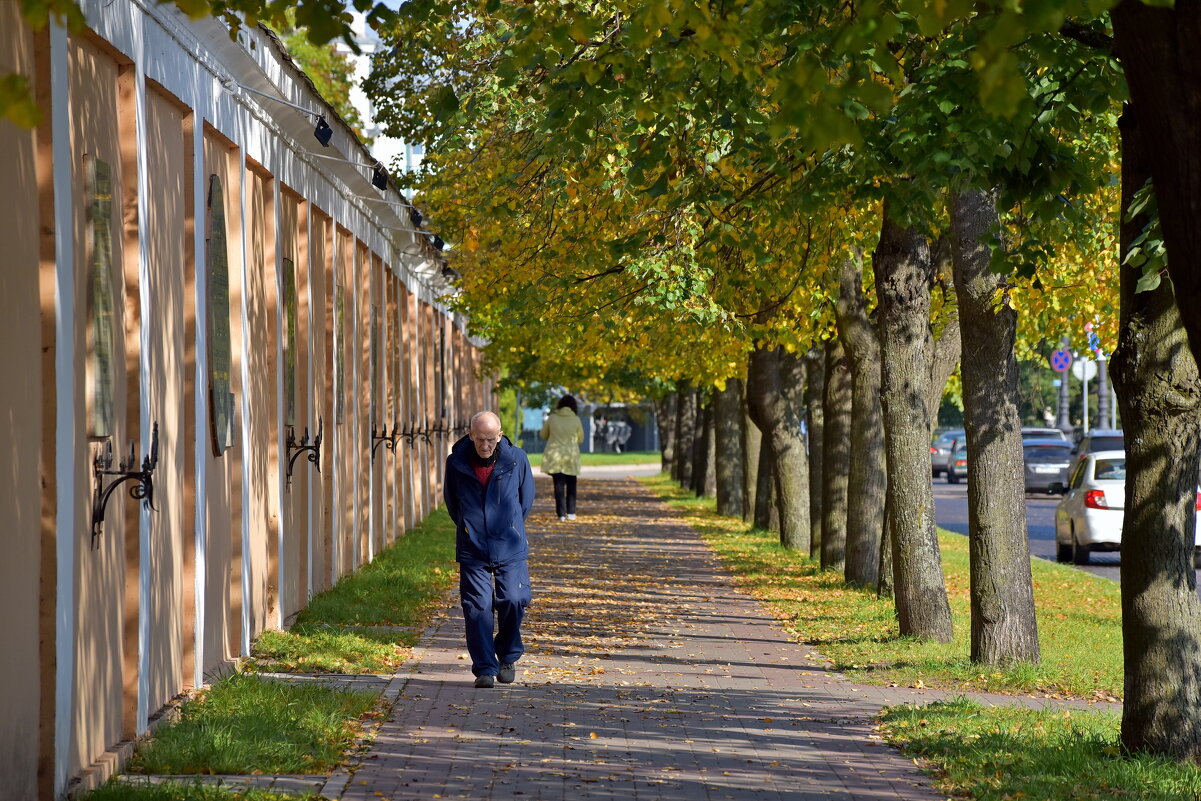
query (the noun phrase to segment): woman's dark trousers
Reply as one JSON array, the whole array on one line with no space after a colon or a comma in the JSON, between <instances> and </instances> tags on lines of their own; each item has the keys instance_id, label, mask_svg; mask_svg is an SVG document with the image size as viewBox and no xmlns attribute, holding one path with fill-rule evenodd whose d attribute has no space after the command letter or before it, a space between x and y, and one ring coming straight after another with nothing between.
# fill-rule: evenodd
<instances>
[{"instance_id":1,"label":"woman's dark trousers","mask_svg":"<svg viewBox=\"0 0 1201 801\"><path fill-rule=\"evenodd\" d=\"M560 473L552 473L554 489L556 515L560 517L576 513L576 502L577 476Z\"/></svg>"}]
</instances>

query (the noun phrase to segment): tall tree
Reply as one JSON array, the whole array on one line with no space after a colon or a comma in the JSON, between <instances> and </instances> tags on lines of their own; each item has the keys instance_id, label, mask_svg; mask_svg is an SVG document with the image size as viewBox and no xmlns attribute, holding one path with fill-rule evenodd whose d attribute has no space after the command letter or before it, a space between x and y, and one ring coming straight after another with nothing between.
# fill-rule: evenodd
<instances>
[{"instance_id":1,"label":"tall tree","mask_svg":"<svg viewBox=\"0 0 1201 801\"><path fill-rule=\"evenodd\" d=\"M968 188L952 195L950 207L953 236L952 251L964 356L962 366L964 413L969 453L968 492L971 617L971 660L992 665L1039 661L1040 657L1026 525L1024 462L1018 408L1018 368L1014 348L1017 314L1006 302L996 303L997 274L991 271L992 242L1000 231L995 192Z\"/></svg>"},{"instance_id":2,"label":"tall tree","mask_svg":"<svg viewBox=\"0 0 1201 801\"><path fill-rule=\"evenodd\" d=\"M853 404L851 371L842 343L836 338L828 341L825 346L823 416L823 440L822 525L820 561L822 568L843 571L848 533L848 493L850 454L850 430Z\"/></svg>"},{"instance_id":3,"label":"tall tree","mask_svg":"<svg viewBox=\"0 0 1201 801\"><path fill-rule=\"evenodd\" d=\"M717 510L719 514L741 517L744 511L743 462L745 446L743 429L744 419L742 412L742 380L737 378L728 379L725 386L716 391L714 403L715 415L715 447Z\"/></svg>"},{"instance_id":4,"label":"tall tree","mask_svg":"<svg viewBox=\"0 0 1201 801\"><path fill-rule=\"evenodd\" d=\"M825 471L823 441L824 419L823 410L825 382L824 348L814 345L806 355L806 368L807 381L805 391L807 437L810 465L810 476L809 489L811 509L811 534L810 557L820 561L821 533L823 522L823 486Z\"/></svg>"},{"instance_id":5,"label":"tall tree","mask_svg":"<svg viewBox=\"0 0 1201 801\"><path fill-rule=\"evenodd\" d=\"M891 514L895 598L901 634L945 642L952 638L952 625L935 525L932 480L929 464L931 417L925 400L929 393L932 340L930 329L930 294L934 271L929 242L917 229L897 219L886 201L880 239L872 260L877 295L881 349L882 400L885 428L885 446L889 478L887 490Z\"/></svg>"},{"instance_id":6,"label":"tall tree","mask_svg":"<svg viewBox=\"0 0 1201 801\"><path fill-rule=\"evenodd\" d=\"M769 348L757 347L749 356L748 400L753 419L763 432L763 446L771 451L779 520L781 544L790 549L809 552L808 461L800 425L803 406L804 372L803 358L780 347Z\"/></svg>"},{"instance_id":7,"label":"tall tree","mask_svg":"<svg viewBox=\"0 0 1201 801\"><path fill-rule=\"evenodd\" d=\"M837 305L838 332L850 366L852 400L849 443L849 472L847 490L847 549L845 576L848 581L875 587L878 581L879 555L883 536L885 496L887 479L883 442L883 425L880 401L880 353L878 335L869 317L862 285L863 266L861 256L857 253L846 258L840 277L840 288Z\"/></svg>"},{"instance_id":8,"label":"tall tree","mask_svg":"<svg viewBox=\"0 0 1201 801\"><path fill-rule=\"evenodd\" d=\"M1126 432L1127 477L1125 487L1121 572L1123 649L1125 658L1125 692L1122 720L1122 743L1133 751L1148 751L1194 762L1201 760L1201 603L1198 599L1193 561L1201 420L1201 379L1179 311L1175 280L1162 280L1157 287L1138 292L1143 270L1126 262L1121 275L1121 324L1119 345L1110 363ZM1150 156L1161 140L1155 130L1159 117L1144 118L1137 100L1122 118L1123 172L1122 208L1129 211L1122 225L1123 254L1127 254L1149 220L1134 211L1136 192L1144 186L1154 160Z\"/></svg>"}]
</instances>

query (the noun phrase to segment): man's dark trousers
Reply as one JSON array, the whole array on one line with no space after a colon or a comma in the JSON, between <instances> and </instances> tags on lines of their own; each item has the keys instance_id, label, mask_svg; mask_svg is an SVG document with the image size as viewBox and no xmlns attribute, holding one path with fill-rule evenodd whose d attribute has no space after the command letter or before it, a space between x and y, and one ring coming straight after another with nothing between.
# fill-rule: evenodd
<instances>
[{"instance_id":1,"label":"man's dark trousers","mask_svg":"<svg viewBox=\"0 0 1201 801\"><path fill-rule=\"evenodd\" d=\"M479 563L460 563L460 594L466 629L466 638L474 675L497 675L501 664L516 662L524 652L521 634L521 625L526 608L531 600L528 563L524 560L491 566Z\"/></svg>"}]
</instances>

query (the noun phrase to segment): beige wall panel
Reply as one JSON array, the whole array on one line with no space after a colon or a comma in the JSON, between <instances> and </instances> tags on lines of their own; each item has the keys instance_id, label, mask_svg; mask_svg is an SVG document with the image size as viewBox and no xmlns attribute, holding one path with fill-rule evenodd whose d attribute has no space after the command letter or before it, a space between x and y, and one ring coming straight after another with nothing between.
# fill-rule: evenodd
<instances>
[{"instance_id":1,"label":"beige wall panel","mask_svg":"<svg viewBox=\"0 0 1201 801\"><path fill-rule=\"evenodd\" d=\"M423 383L427 423L427 427L433 428L440 416L438 406L436 377L437 333L435 325L435 313L431 304L422 303L422 325L423 339L422 348L424 372ZM427 502L427 513L437 507L441 499L438 493L436 460L438 437L431 437L431 442L424 446L424 479Z\"/></svg>"},{"instance_id":2,"label":"beige wall panel","mask_svg":"<svg viewBox=\"0 0 1201 801\"><path fill-rule=\"evenodd\" d=\"M321 454L321 475L318 481L313 513L315 520L313 560L313 594L329 587L332 562L333 507L332 496L334 466L332 459L331 437L334 432L332 405L333 348L332 323L332 224L326 215L314 212L312 216L310 247L310 277L312 289L312 396L316 402L316 417L323 422L326 435Z\"/></svg>"},{"instance_id":3,"label":"beige wall panel","mask_svg":"<svg viewBox=\"0 0 1201 801\"><path fill-rule=\"evenodd\" d=\"M412 341L411 294L402 282L398 289L399 317L400 329L399 336L400 352L399 356L400 404L400 415L405 430L412 430L416 420L415 408L412 393ZM414 447L411 439L405 443L401 458L402 466L402 488L405 531L416 525L416 505L414 479L415 473Z\"/></svg>"},{"instance_id":4,"label":"beige wall panel","mask_svg":"<svg viewBox=\"0 0 1201 801\"><path fill-rule=\"evenodd\" d=\"M205 504L204 600L203 669L207 674L238 655L241 627L241 506L240 485L234 479L241 474L241 438L235 434L242 428L237 403L234 408L234 433L230 447L217 456L213 450L212 398L209 394L210 417L198 433L197 445L206 455L205 477L206 485L205 496L199 501ZM230 372L231 392L240 399L240 290L242 267L242 233L240 211L240 171L237 154L210 133L205 138L205 173L203 177L206 201L209 196L211 175L217 175L223 188L229 284L229 318L232 362ZM207 330L208 318L197 322L198 332ZM208 265L199 265L203 285ZM207 381L198 391L211 393ZM211 258L211 246L206 253Z\"/></svg>"},{"instance_id":5,"label":"beige wall panel","mask_svg":"<svg viewBox=\"0 0 1201 801\"><path fill-rule=\"evenodd\" d=\"M249 618L251 641L274 622L277 611L277 555L273 546L277 522L273 514L272 496L278 493L275 481L277 436L276 427L277 381L275 352L276 334L276 288L274 216L271 179L259 173L247 171L246 215L248 227L246 285L247 339L245 375L249 382L244 392L249 411L245 480L249 486L248 497L249 535L247 559L250 577L245 597L251 611Z\"/></svg>"},{"instance_id":6,"label":"beige wall panel","mask_svg":"<svg viewBox=\"0 0 1201 801\"><path fill-rule=\"evenodd\" d=\"M301 218L307 214L297 196L287 190L281 193L281 226L279 234L281 258L292 262L293 301L288 302L286 262L281 261L285 271L280 280L286 291L280 300L281 335L285 356L282 366L284 425L291 423L298 440L307 426L315 437L316 418L310 420L307 398L307 240ZM280 601L283 618L286 622L302 608L307 599L308 527L309 482L314 469L304 454L296 459L291 485L285 492L281 509L282 561L280 565ZM292 333L289 318L293 313L296 331ZM288 380L288 363L292 365L293 379ZM288 420L289 403L293 409L292 418Z\"/></svg>"},{"instance_id":7,"label":"beige wall panel","mask_svg":"<svg viewBox=\"0 0 1201 801\"><path fill-rule=\"evenodd\" d=\"M122 522L127 498L115 493L107 508L104 529L95 549L90 547L89 503L80 503L76 528L76 584L74 590L77 630L75 642L75 692L70 724L72 736L68 773L76 775L122 736L122 620L125 579L124 528ZM74 218L76 258L76 293L81 311L87 308L88 265L92 252L87 221L89 195L85 182L85 156L102 160L111 167L113 179L112 254L114 300L117 304L112 363L115 377L113 435L114 453L127 449L130 435L125 426L124 341L120 304L126 293L120 270L124 259L120 200L123 192L117 94L118 68L113 59L79 37L72 37L69 56L69 79L74 187ZM76 324L77 380L76 417L80 442L85 442L87 432L85 363L87 318L80 313ZM90 448L80 454L74 490L76 498L90 498L92 487Z\"/></svg>"},{"instance_id":8,"label":"beige wall panel","mask_svg":"<svg viewBox=\"0 0 1201 801\"><path fill-rule=\"evenodd\" d=\"M151 91L147 97L147 137L156 144L147 153L147 185L154 202L148 203L149 217L141 233L147 238L149 267L147 291L148 305L142 316L148 342L146 358L149 377L147 392L151 424L158 422L159 460L154 476L156 502L160 512L151 516L150 551L141 557L149 563L150 589L148 606L140 613L150 616L147 661L149 688L147 710L156 711L183 687L182 661L184 630L182 615L182 567L185 538L192 537L193 525L184 515L184 466L194 460L193 444L186 438L186 418L191 411L184 402L184 387L193 377L185 372L184 259L185 208L189 199L185 191L185 175L192 162L185 156L184 113L174 103Z\"/></svg>"},{"instance_id":9,"label":"beige wall panel","mask_svg":"<svg viewBox=\"0 0 1201 801\"><path fill-rule=\"evenodd\" d=\"M355 266L356 274L356 309L358 317L358 340L355 354L358 373L356 398L357 432L350 455L354 465L355 489L357 494L358 528L358 561L355 567L369 561L374 551L369 539L371 535L371 505L370 484L373 474L369 460L369 448L371 404L371 370L370 351L372 315L370 286L372 281L370 252L361 241L357 241Z\"/></svg>"},{"instance_id":10,"label":"beige wall panel","mask_svg":"<svg viewBox=\"0 0 1201 801\"><path fill-rule=\"evenodd\" d=\"M336 353L340 354L335 369L336 399L339 409L336 429L337 443L337 484L335 501L338 515L337 526L336 574L339 578L354 569L354 426L356 399L353 368L356 349L354 345L353 240L347 230L338 227L337 238L337 288L335 296Z\"/></svg>"},{"instance_id":11,"label":"beige wall panel","mask_svg":"<svg viewBox=\"0 0 1201 801\"><path fill-rule=\"evenodd\" d=\"M42 414L39 294L38 195L35 133L0 120L0 141L8 142L6 191L0 194L0 241L6 243L6 267L0 271L0 340L7 344L0 352L0 372L23 379L0 382L0 421L8 435L0 451L0 473L6 491L0 494L0 520L5 521L5 555L0 564L0 586L4 587L7 621L5 647L0 655L0 719L8 722L0 728L0 798L27 801L37 798L39 671L53 667L40 665L38 648L40 533L40 490L36 456L41 448ZM33 76L33 39L20 18L18 3L5 2L0 4L0 74L17 73Z\"/></svg>"}]
</instances>

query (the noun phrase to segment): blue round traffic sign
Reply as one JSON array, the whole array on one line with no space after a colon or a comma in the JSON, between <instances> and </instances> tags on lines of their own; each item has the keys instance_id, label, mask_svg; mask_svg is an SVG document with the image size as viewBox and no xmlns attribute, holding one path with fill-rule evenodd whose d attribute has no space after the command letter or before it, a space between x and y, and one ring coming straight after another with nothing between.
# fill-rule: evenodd
<instances>
[{"instance_id":1,"label":"blue round traffic sign","mask_svg":"<svg viewBox=\"0 0 1201 801\"><path fill-rule=\"evenodd\" d=\"M1053 370L1060 372L1064 372L1069 369L1072 363L1072 354L1066 350L1055 350L1050 358L1050 364Z\"/></svg>"}]
</instances>

